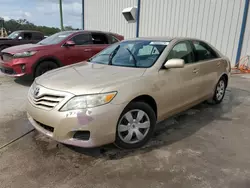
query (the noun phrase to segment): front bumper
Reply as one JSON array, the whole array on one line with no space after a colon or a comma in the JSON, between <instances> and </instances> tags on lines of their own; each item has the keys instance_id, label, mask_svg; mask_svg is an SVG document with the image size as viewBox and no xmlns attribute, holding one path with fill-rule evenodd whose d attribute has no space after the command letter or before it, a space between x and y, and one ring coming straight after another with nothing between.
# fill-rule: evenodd
<instances>
[{"instance_id":1,"label":"front bumper","mask_svg":"<svg viewBox=\"0 0 250 188\"><path fill-rule=\"evenodd\" d=\"M63 112L57 111L59 110L55 108L49 111L42 109L36 107L29 101L27 105L27 115L29 120L34 127L40 132L46 135L59 142L71 145L82 147L95 147L100 146L111 143L115 142L116 132L116 127L119 117L125 106L125 104L119 105L111 104L111 103L101 106L89 109L83 110L79 110ZM74 138L74 134L78 131L89 131L90 135L88 140L82 140Z\"/></svg>"},{"instance_id":2,"label":"front bumper","mask_svg":"<svg viewBox=\"0 0 250 188\"><path fill-rule=\"evenodd\" d=\"M6 65L0 63L0 71L4 74L8 76L15 77L20 77L25 75L25 73L24 72L20 73L16 73L14 69L10 66L6 66Z\"/></svg>"},{"instance_id":3,"label":"front bumper","mask_svg":"<svg viewBox=\"0 0 250 188\"><path fill-rule=\"evenodd\" d=\"M15 77L20 77L26 75L32 74L32 67L33 61L29 58L20 58L18 59L12 59L12 60L8 62L2 62L4 61L0 60L0 71L4 74L8 76ZM25 69L22 69L21 66L24 65L25 67Z\"/></svg>"}]
</instances>

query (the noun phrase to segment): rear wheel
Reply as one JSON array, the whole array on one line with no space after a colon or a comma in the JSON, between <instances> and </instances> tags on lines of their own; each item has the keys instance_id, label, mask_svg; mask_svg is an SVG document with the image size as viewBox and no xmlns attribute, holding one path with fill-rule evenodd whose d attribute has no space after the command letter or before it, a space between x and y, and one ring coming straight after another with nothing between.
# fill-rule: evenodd
<instances>
[{"instance_id":1,"label":"rear wheel","mask_svg":"<svg viewBox=\"0 0 250 188\"><path fill-rule=\"evenodd\" d=\"M226 79L223 77L221 77L217 84L215 89L213 98L211 100L207 101L212 104L217 104L221 103L224 97L226 89L227 83L226 84Z\"/></svg>"},{"instance_id":2,"label":"rear wheel","mask_svg":"<svg viewBox=\"0 0 250 188\"><path fill-rule=\"evenodd\" d=\"M44 61L42 62L36 67L34 76L37 77L43 74L48 71L52 70L59 67L58 66L56 63L55 63L51 61Z\"/></svg>"},{"instance_id":3,"label":"rear wheel","mask_svg":"<svg viewBox=\"0 0 250 188\"><path fill-rule=\"evenodd\" d=\"M117 129L115 145L120 148L129 149L137 148L142 146L146 144L153 134L154 129L156 122L156 117L155 113L151 107L146 103L142 102L132 102L125 108L120 117L117 125Z\"/></svg>"}]
</instances>

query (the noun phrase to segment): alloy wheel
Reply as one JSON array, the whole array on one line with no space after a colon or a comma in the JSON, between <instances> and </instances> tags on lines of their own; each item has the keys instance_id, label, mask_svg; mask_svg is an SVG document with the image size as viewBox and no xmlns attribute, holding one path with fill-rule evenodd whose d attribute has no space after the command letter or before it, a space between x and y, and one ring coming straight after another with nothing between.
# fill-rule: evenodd
<instances>
[{"instance_id":1,"label":"alloy wheel","mask_svg":"<svg viewBox=\"0 0 250 188\"><path fill-rule=\"evenodd\" d=\"M217 86L216 91L216 96L217 100L221 100L223 98L225 90L225 84L224 80L220 80Z\"/></svg>"},{"instance_id":2,"label":"alloy wheel","mask_svg":"<svg viewBox=\"0 0 250 188\"><path fill-rule=\"evenodd\" d=\"M135 109L136 110L131 110L127 112L127 113L123 115L118 124L118 135L120 139L124 142L128 144L132 144L137 143L143 140L147 135L150 128L150 120L148 115L143 110Z\"/></svg>"}]
</instances>

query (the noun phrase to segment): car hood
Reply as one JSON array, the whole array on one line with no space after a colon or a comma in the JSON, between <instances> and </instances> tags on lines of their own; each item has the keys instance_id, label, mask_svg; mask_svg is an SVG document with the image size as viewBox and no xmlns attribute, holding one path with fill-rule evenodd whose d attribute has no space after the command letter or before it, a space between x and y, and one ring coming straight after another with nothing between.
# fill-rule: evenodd
<instances>
[{"instance_id":1,"label":"car hood","mask_svg":"<svg viewBox=\"0 0 250 188\"><path fill-rule=\"evenodd\" d=\"M0 37L0 41L5 40L12 40L12 39L5 37Z\"/></svg>"},{"instance_id":2,"label":"car hood","mask_svg":"<svg viewBox=\"0 0 250 188\"><path fill-rule=\"evenodd\" d=\"M2 51L3 52L12 54L28 51L34 51L46 49L51 46L53 45L48 45L32 44L22 44L24 45L19 45L7 48Z\"/></svg>"},{"instance_id":3,"label":"car hood","mask_svg":"<svg viewBox=\"0 0 250 188\"><path fill-rule=\"evenodd\" d=\"M69 66L50 71L41 76L36 79L36 83L45 87L51 89L68 92L77 95L89 94L94 93L98 93L107 87L127 81L131 79L135 79L138 77L142 76L146 69L144 68L139 68L125 67L106 65L89 63L87 62L82 62Z\"/></svg>"}]
</instances>

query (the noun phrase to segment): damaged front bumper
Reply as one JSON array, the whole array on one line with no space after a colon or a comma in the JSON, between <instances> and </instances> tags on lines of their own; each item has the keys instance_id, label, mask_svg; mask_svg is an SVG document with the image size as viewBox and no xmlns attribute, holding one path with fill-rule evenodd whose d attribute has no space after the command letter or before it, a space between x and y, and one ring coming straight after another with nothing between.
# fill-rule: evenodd
<instances>
[{"instance_id":1,"label":"damaged front bumper","mask_svg":"<svg viewBox=\"0 0 250 188\"><path fill-rule=\"evenodd\" d=\"M35 107L31 102L28 102L27 109L27 115L29 120L34 127L40 132L46 135L59 142L71 145L82 147L95 147L100 146L111 143L115 141L116 134L116 130L117 122L121 113L125 106L125 104L119 105L111 104L111 103L101 106L93 108L82 110L78 110L63 112L58 111L58 109L46 110ZM76 134L79 135L79 133L88 133L82 137L76 136Z\"/></svg>"}]
</instances>

